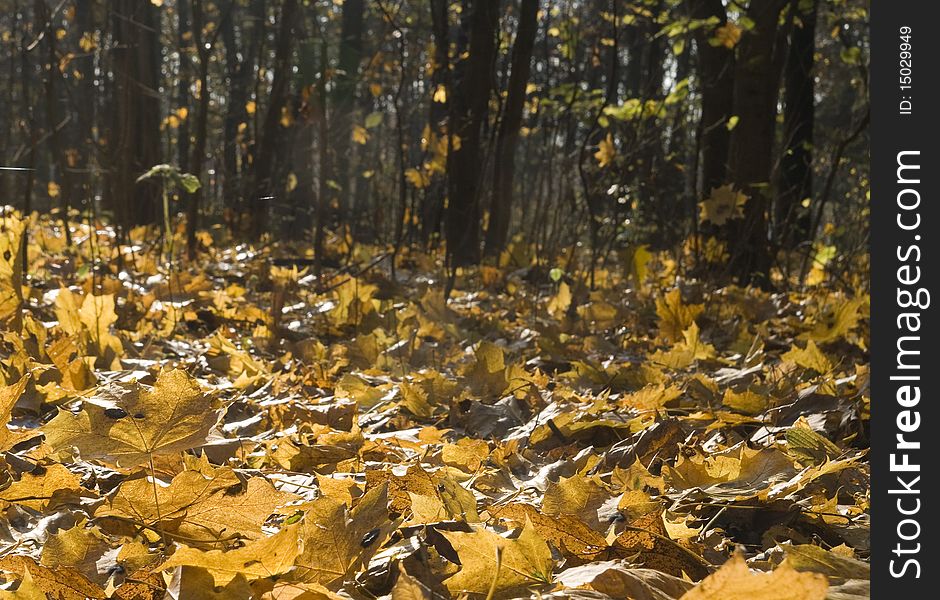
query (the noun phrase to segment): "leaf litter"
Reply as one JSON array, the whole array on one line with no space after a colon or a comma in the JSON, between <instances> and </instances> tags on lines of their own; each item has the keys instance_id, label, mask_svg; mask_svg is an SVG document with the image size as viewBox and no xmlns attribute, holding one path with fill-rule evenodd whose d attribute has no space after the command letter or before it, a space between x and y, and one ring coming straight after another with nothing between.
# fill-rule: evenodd
<instances>
[{"instance_id":1,"label":"leaf litter","mask_svg":"<svg viewBox=\"0 0 940 600\"><path fill-rule=\"evenodd\" d=\"M600 269L596 291L562 270L511 262L527 249L510 250L497 266L470 273L445 304L434 257L406 252L393 279L380 249L331 239L330 251L347 265L317 277L276 257L300 253L283 243L259 251L243 245L207 246L202 261L186 267L164 261L146 229L133 230L122 246L107 227L75 223L78 248L66 248L55 223L41 219L30 224L28 278L22 286L22 252L0 256L0 409L3 413L0 497L0 596L12 598L265 598L628 598L646 600L867 598L869 518L868 411L868 296L862 291L828 287L778 294L731 287L713 290L678 276L675 259L640 249L623 266ZM8 213L0 237L7 249L19 247L24 223Z\"/></svg>"}]
</instances>

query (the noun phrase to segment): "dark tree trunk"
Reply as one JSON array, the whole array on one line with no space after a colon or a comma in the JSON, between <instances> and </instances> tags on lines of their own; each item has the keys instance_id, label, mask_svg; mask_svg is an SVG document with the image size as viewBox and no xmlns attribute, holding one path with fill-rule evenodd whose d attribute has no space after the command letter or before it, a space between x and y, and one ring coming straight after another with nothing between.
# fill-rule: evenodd
<instances>
[{"instance_id":1,"label":"dark tree trunk","mask_svg":"<svg viewBox=\"0 0 940 600\"><path fill-rule=\"evenodd\" d=\"M281 113L286 104L290 81L292 77L291 53L294 23L298 17L298 0L285 0L280 14L279 27L275 42L274 76L265 116L258 135L258 142L252 165L252 178L249 198L252 211L251 220L251 234L257 240L267 227L268 199L272 192L272 183L273 159L279 133Z\"/></svg>"},{"instance_id":2,"label":"dark tree trunk","mask_svg":"<svg viewBox=\"0 0 940 600\"><path fill-rule=\"evenodd\" d=\"M795 10L798 21L793 27L784 76L784 97L783 150L780 160L779 188L775 212L775 238L786 247L791 249L810 238L811 207L802 207L803 200L811 198L813 181L812 170L814 115L814 79L813 70L815 47L815 31L818 0L813 0L806 11ZM803 3L794 0L798 8Z\"/></svg>"},{"instance_id":3,"label":"dark tree trunk","mask_svg":"<svg viewBox=\"0 0 940 600\"><path fill-rule=\"evenodd\" d=\"M193 36L199 58L198 80L199 84L199 97L196 109L194 142L189 163L189 172L202 180L202 173L205 159L208 131L208 116L210 97L208 77L210 45L204 38L206 24L203 0L193 0L192 8L193 22ZM202 186L190 195L187 207L187 254L190 261L196 257L196 234L200 205L204 194Z\"/></svg>"},{"instance_id":4,"label":"dark tree trunk","mask_svg":"<svg viewBox=\"0 0 940 600\"><path fill-rule=\"evenodd\" d=\"M56 25L44 0L36 0L35 7L39 27L43 27L47 53L44 68L44 97L48 143L51 169L50 181L57 180L62 182L58 197L60 213L66 243L71 246L71 236L68 223L69 195L72 186L67 183L70 178L63 168L60 127L61 123L58 115L59 89L62 82L56 46Z\"/></svg>"},{"instance_id":5,"label":"dark tree trunk","mask_svg":"<svg viewBox=\"0 0 940 600\"><path fill-rule=\"evenodd\" d=\"M221 35L225 50L225 62L228 85L229 99L224 120L223 161L224 168L223 189L224 204L230 216L243 209L239 199L244 188L240 179L244 172L246 162L242 148L247 137L248 112L246 108L249 98L249 91L255 72L255 64L264 31L265 15L265 0L251 0L247 23L239 29L241 49L235 27L235 0L229 0L229 6L223 13L221 24ZM239 137L239 126L245 124L245 132Z\"/></svg>"},{"instance_id":6,"label":"dark tree trunk","mask_svg":"<svg viewBox=\"0 0 940 600\"><path fill-rule=\"evenodd\" d=\"M111 168L108 174L107 204L114 213L117 223L125 227L157 221L161 192L158 183L153 181L136 182L137 177L154 165L161 162L160 141L160 82L159 15L154 4L132 0L115 0L111 5L114 17L112 22L114 46L111 53L115 75L112 128L110 132Z\"/></svg>"},{"instance_id":7,"label":"dark tree trunk","mask_svg":"<svg viewBox=\"0 0 940 600\"><path fill-rule=\"evenodd\" d=\"M434 49L433 60L433 69L431 80L432 87L435 91L442 85L446 91L444 103L432 100L429 105L429 125L431 130L439 139L446 134L445 122L449 111L449 97L453 91L451 85L449 51L449 37L448 0L430 0L432 23L432 33ZM422 200L421 221L421 236L423 244L428 244L433 234L439 233L446 189L445 182L438 178L434 178L424 192Z\"/></svg>"},{"instance_id":8,"label":"dark tree trunk","mask_svg":"<svg viewBox=\"0 0 940 600\"><path fill-rule=\"evenodd\" d=\"M730 273L740 282L768 286L772 256L768 230L767 210L768 206L767 188L771 176L779 83L779 72L775 64L775 45L778 40L779 15L788 0L751 0L746 14L756 23L752 30L744 32L738 46L738 53L735 65L734 96L734 114L740 118L731 135L729 154L730 171L735 185L750 198L744 206L744 218L732 220L729 228L731 247Z\"/></svg>"},{"instance_id":9,"label":"dark tree trunk","mask_svg":"<svg viewBox=\"0 0 940 600\"><path fill-rule=\"evenodd\" d=\"M511 71L503 115L498 129L491 202L485 249L487 255L496 256L505 247L508 235L512 203L516 148L520 131L532 56L537 29L538 0L522 0L517 33L512 52Z\"/></svg>"},{"instance_id":10,"label":"dark tree trunk","mask_svg":"<svg viewBox=\"0 0 940 600\"><path fill-rule=\"evenodd\" d=\"M727 183L727 170L730 133L726 125L733 109L734 77L734 51L721 45L713 47L708 41L714 32L700 27L696 32L696 50L698 58L698 77L701 90L701 115L699 125L699 143L701 155L701 185L700 194L706 195L714 188ZM692 14L695 19L716 18L718 28L727 24L727 16L722 0L692 0Z\"/></svg>"},{"instance_id":11,"label":"dark tree trunk","mask_svg":"<svg viewBox=\"0 0 940 600\"><path fill-rule=\"evenodd\" d=\"M98 113L95 84L95 51L87 52L83 49L75 63L81 75L76 88L75 101L72 106L72 111L74 122L72 147L68 151L68 167L76 171L72 179L73 185L71 196L73 200L80 199L84 204L85 198L90 203L93 197L91 168L95 154L94 130L98 120ZM94 5L84 10L76 10L76 19L78 27L77 37L80 41L87 34L92 34L96 29Z\"/></svg>"},{"instance_id":12,"label":"dark tree trunk","mask_svg":"<svg viewBox=\"0 0 940 600\"><path fill-rule=\"evenodd\" d=\"M191 3L199 0L182 0L177 3L178 34L177 39L179 58L179 67L177 91L177 108L184 108L189 112L192 102L190 89L192 84L192 65L190 52L193 46L193 34L191 18ZM190 163L191 142L189 120L188 116L180 121L177 136L178 165L182 169L186 169Z\"/></svg>"},{"instance_id":13,"label":"dark tree trunk","mask_svg":"<svg viewBox=\"0 0 940 600\"><path fill-rule=\"evenodd\" d=\"M450 97L452 133L460 137L460 148L451 147L448 157L448 201L445 230L447 241L447 254L451 268L477 264L480 259L480 246L479 242L481 214L479 197L482 175L481 162L482 156L481 129L486 117L492 85L492 72L496 52L499 0L472 0L467 3L469 10L469 56L458 63L459 71L455 75L455 93Z\"/></svg>"},{"instance_id":14,"label":"dark tree trunk","mask_svg":"<svg viewBox=\"0 0 940 600\"><path fill-rule=\"evenodd\" d=\"M346 0L342 7L341 38L339 48L338 66L332 98L333 109L330 116L330 126L333 131L332 150L337 160L333 161L336 172L334 177L340 187L338 212L341 220L345 214L347 206L346 200L351 188L350 161L345 159L350 153L350 143L353 124L355 98L359 80L359 73L363 50L363 42L364 0Z\"/></svg>"},{"instance_id":15,"label":"dark tree trunk","mask_svg":"<svg viewBox=\"0 0 940 600\"><path fill-rule=\"evenodd\" d=\"M318 184L316 202L316 225L314 242L315 274L319 278L322 272L326 222L328 214L330 188L328 182L331 172L328 147L330 138L330 133L327 110L327 101L326 82L329 62L328 58L326 38L322 37L319 52L319 76L315 85L314 118L317 128L317 153L316 160L318 176Z\"/></svg>"}]
</instances>

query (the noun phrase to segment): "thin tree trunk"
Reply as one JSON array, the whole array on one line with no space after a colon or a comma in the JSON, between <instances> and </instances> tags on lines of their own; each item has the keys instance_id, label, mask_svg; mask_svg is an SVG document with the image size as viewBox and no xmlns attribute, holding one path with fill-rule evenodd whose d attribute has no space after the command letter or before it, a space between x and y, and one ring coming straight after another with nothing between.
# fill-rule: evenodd
<instances>
[{"instance_id":1,"label":"thin tree trunk","mask_svg":"<svg viewBox=\"0 0 940 600\"><path fill-rule=\"evenodd\" d=\"M696 32L696 50L698 58L698 77L701 90L701 114L699 126L699 134L701 157L701 187L698 194L707 195L711 189L727 183L727 168L730 133L726 125L732 115L734 91L734 51L722 45L713 46L709 41L714 32L700 27ZM695 19L717 19L716 28L727 25L727 16L722 0L692 0L692 14Z\"/></svg>"},{"instance_id":2,"label":"thin tree trunk","mask_svg":"<svg viewBox=\"0 0 940 600\"><path fill-rule=\"evenodd\" d=\"M744 33L738 46L738 54L735 66L734 101L734 114L740 119L732 132L729 150L729 162L734 184L750 198L744 207L744 218L731 221L730 234L731 249L730 272L740 282L768 286L772 255L768 231L767 210L769 206L767 192L772 166L779 83L779 72L775 67L775 59L779 15L788 0L751 0L746 14L756 23L752 30Z\"/></svg>"},{"instance_id":3,"label":"thin tree trunk","mask_svg":"<svg viewBox=\"0 0 940 600\"><path fill-rule=\"evenodd\" d=\"M803 200L812 197L813 174L812 170L814 115L814 81L813 70L815 47L815 31L818 0L812 0L806 12L798 10L801 2L792 0L798 4L795 13L799 20L792 30L789 51L784 74L784 113L783 136L784 146L780 160L779 187L775 210L775 238L787 248L793 248L810 238L811 207L802 207Z\"/></svg>"},{"instance_id":4,"label":"thin tree trunk","mask_svg":"<svg viewBox=\"0 0 940 600\"><path fill-rule=\"evenodd\" d=\"M471 0L469 4L469 57L462 60L455 85L456 90L451 99L452 111L452 133L460 137L459 149L452 144L448 157L448 205L446 219L447 254L451 269L477 264L480 258L479 236L481 220L479 194L481 183L481 129L487 114L487 107L492 87L492 72L496 51L496 35L499 13L499 0Z\"/></svg>"},{"instance_id":5,"label":"thin tree trunk","mask_svg":"<svg viewBox=\"0 0 940 600\"><path fill-rule=\"evenodd\" d=\"M177 38L179 61L179 68L177 88L177 108L183 108L189 111L192 104L191 89L192 81L192 65L190 50L193 46L193 34L191 18L191 4L198 0L180 0L177 4L178 33ZM191 159L190 118L181 119L177 132L177 142L178 164L180 168L187 169Z\"/></svg>"},{"instance_id":6,"label":"thin tree trunk","mask_svg":"<svg viewBox=\"0 0 940 600\"><path fill-rule=\"evenodd\" d=\"M492 196L485 248L487 255L494 256L501 252L507 241L511 214L515 165L515 155L520 131L532 56L537 29L538 0L522 0L517 33L512 52L511 70L504 112L498 131Z\"/></svg>"},{"instance_id":7,"label":"thin tree trunk","mask_svg":"<svg viewBox=\"0 0 940 600\"><path fill-rule=\"evenodd\" d=\"M292 51L292 38L294 23L298 16L298 0L285 0L280 14L279 27L275 42L275 59L273 80L267 108L261 128L253 162L253 174L249 196L252 209L251 224L251 231L253 239L259 239L267 227L268 199L272 191L272 173L274 153L280 126L281 113L286 104L290 81L292 77L291 55Z\"/></svg>"},{"instance_id":8,"label":"thin tree trunk","mask_svg":"<svg viewBox=\"0 0 940 600\"><path fill-rule=\"evenodd\" d=\"M350 161L345 159L350 153L350 143L353 127L354 105L359 79L359 72L363 49L364 0L345 0L342 6L342 18L338 61L332 100L333 109L330 115L330 127L333 132L332 149L337 160L333 161L335 172L334 177L341 189L338 212L340 220L344 219L347 207L346 198L351 188Z\"/></svg>"},{"instance_id":9,"label":"thin tree trunk","mask_svg":"<svg viewBox=\"0 0 940 600\"><path fill-rule=\"evenodd\" d=\"M160 82L159 21L156 7L150 3L133 0L114 0L113 5L113 66L115 73L113 123L111 133L111 168L109 173L108 202L116 217L118 224L123 227L156 222L161 195L159 185L151 181L136 182L137 177L160 161L160 109L159 90Z\"/></svg>"},{"instance_id":10,"label":"thin tree trunk","mask_svg":"<svg viewBox=\"0 0 940 600\"><path fill-rule=\"evenodd\" d=\"M36 0L35 5L36 17L40 26L37 30L43 27L47 52L46 63L44 67L45 75L44 79L45 111L50 161L54 175L50 180L56 179L63 182L59 189L58 196L60 214L64 235L67 245L71 247L71 234L68 221L69 200L68 196L71 186L65 184L66 177L63 167L59 128L60 123L57 114L58 91L57 84L61 79L56 48L56 27L51 14L44 0Z\"/></svg>"},{"instance_id":11,"label":"thin tree trunk","mask_svg":"<svg viewBox=\"0 0 940 600\"><path fill-rule=\"evenodd\" d=\"M208 131L208 113L210 102L210 94L208 85L209 56L211 45L204 38L206 24L203 0L193 0L192 8L193 24L193 36L199 58L198 80L199 84L199 96L197 105L195 138L189 163L189 172L201 179L205 159ZM187 209L186 233L187 237L187 256L190 261L195 258L197 249L196 236L200 204L204 194L203 187L201 186L194 193L190 194Z\"/></svg>"}]
</instances>

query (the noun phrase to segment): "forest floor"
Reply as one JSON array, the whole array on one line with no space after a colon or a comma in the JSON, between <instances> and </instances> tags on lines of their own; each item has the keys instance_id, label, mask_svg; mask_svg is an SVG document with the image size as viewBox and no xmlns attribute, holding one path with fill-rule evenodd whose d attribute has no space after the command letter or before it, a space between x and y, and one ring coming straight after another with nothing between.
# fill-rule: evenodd
<instances>
[{"instance_id":1,"label":"forest floor","mask_svg":"<svg viewBox=\"0 0 940 600\"><path fill-rule=\"evenodd\" d=\"M272 265L272 257L298 255L292 248L207 245L196 264L165 259L152 231L132 230L129 244L117 246L111 229L76 223L70 248L52 222L34 219L29 228L28 286L19 287L18 222L5 217L0 239L0 405L8 426L1 429L0 568L9 583L1 598L303 598L630 598L641 600L867 599L869 575L868 296L820 284L804 292L775 293L681 281L672 258L638 252L624 265L596 272L596 291L588 291L576 273L533 267L525 247L514 248L505 267L484 267L461 276L448 304L444 302L440 263L428 255L403 253L393 280L381 249L330 242L331 252L349 258L348 267L328 268L319 282L306 268Z\"/></svg>"}]
</instances>

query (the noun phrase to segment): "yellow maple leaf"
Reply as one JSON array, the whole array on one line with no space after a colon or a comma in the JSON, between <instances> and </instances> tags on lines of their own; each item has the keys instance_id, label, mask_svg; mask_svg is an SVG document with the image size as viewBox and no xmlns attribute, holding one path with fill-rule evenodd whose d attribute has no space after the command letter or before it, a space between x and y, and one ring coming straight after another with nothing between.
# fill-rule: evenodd
<instances>
[{"instance_id":1,"label":"yellow maple leaf","mask_svg":"<svg viewBox=\"0 0 940 600\"><path fill-rule=\"evenodd\" d=\"M95 517L118 517L153 526L166 534L178 534L189 543L202 541L211 542L235 533L248 539L262 538L261 525L276 508L297 498L292 494L277 491L270 482L260 477L251 477L238 494L231 490L242 483L230 468L224 467L217 469L208 469L206 473L189 470L176 475L169 485L161 484L155 487L153 481L144 473L123 482L107 504L96 509Z\"/></svg>"},{"instance_id":2,"label":"yellow maple leaf","mask_svg":"<svg viewBox=\"0 0 940 600\"><path fill-rule=\"evenodd\" d=\"M553 564L550 548L527 519L520 535L515 539L508 539L482 527L475 527L471 533L441 531L457 552L461 565L461 570L444 582L453 595L468 594L487 595L492 586L494 598L502 598L528 596L523 591L526 587L538 586L550 583Z\"/></svg>"},{"instance_id":3,"label":"yellow maple leaf","mask_svg":"<svg viewBox=\"0 0 940 600\"><path fill-rule=\"evenodd\" d=\"M828 584L825 576L813 573L800 573L785 563L770 573L752 572L740 554L736 554L717 571L706 578L697 586L683 595L680 600L752 600L758 598L762 600L824 600L827 594Z\"/></svg>"},{"instance_id":4,"label":"yellow maple leaf","mask_svg":"<svg viewBox=\"0 0 940 600\"><path fill-rule=\"evenodd\" d=\"M95 35L91 32L85 32L82 36L79 42L79 45L83 52L89 53L97 47L97 43L95 39Z\"/></svg>"},{"instance_id":5,"label":"yellow maple leaf","mask_svg":"<svg viewBox=\"0 0 940 600\"><path fill-rule=\"evenodd\" d=\"M35 583L32 575L26 566L17 588L16 591L0 590L0 599L7 600L45 600L47 597L46 593Z\"/></svg>"},{"instance_id":6,"label":"yellow maple leaf","mask_svg":"<svg viewBox=\"0 0 940 600\"><path fill-rule=\"evenodd\" d=\"M743 217L743 208L749 198L741 192L734 190L733 185L729 184L712 189L710 197L699 203L700 211L700 221L708 222L721 227L729 220Z\"/></svg>"},{"instance_id":7,"label":"yellow maple leaf","mask_svg":"<svg viewBox=\"0 0 940 600\"><path fill-rule=\"evenodd\" d=\"M131 467L148 463L155 454L165 454L190 449L203 443L220 416L216 399L202 389L199 383L184 371L177 369L160 373L152 389L148 389L136 382L128 384L113 384L102 389L93 397L86 400L81 411L74 413L63 409L42 429L47 441L57 452L76 448L83 459L98 459L123 467Z\"/></svg>"},{"instance_id":8,"label":"yellow maple leaf","mask_svg":"<svg viewBox=\"0 0 940 600\"><path fill-rule=\"evenodd\" d=\"M228 551L217 550L205 551L185 546L178 548L157 570L167 570L180 565L206 568L212 576L216 586L225 586L238 576L242 576L249 580L264 578L284 573L291 569L303 546L299 537L300 524L292 524L272 536L251 542L240 548Z\"/></svg>"},{"instance_id":9,"label":"yellow maple leaf","mask_svg":"<svg viewBox=\"0 0 940 600\"><path fill-rule=\"evenodd\" d=\"M358 144L363 145L367 143L370 137L367 129L359 125L354 125L351 135L352 141Z\"/></svg>"},{"instance_id":10,"label":"yellow maple leaf","mask_svg":"<svg viewBox=\"0 0 940 600\"><path fill-rule=\"evenodd\" d=\"M416 188L423 189L430 185L430 177L422 170L414 168L410 168L406 170L405 175L406 179Z\"/></svg>"},{"instance_id":11,"label":"yellow maple leaf","mask_svg":"<svg viewBox=\"0 0 940 600\"><path fill-rule=\"evenodd\" d=\"M693 324L695 320L704 310L704 304L684 304L679 289L675 288L666 293L663 297L656 300L656 313L659 318L659 327L661 335L669 340L677 342L684 339L684 332Z\"/></svg>"},{"instance_id":12,"label":"yellow maple leaf","mask_svg":"<svg viewBox=\"0 0 940 600\"><path fill-rule=\"evenodd\" d=\"M612 136L609 132L605 138L598 143L598 149L594 154L595 159L598 161L598 166L602 168L610 164L616 156L616 150Z\"/></svg>"},{"instance_id":13,"label":"yellow maple leaf","mask_svg":"<svg viewBox=\"0 0 940 600\"><path fill-rule=\"evenodd\" d=\"M742 29L734 23L730 22L715 29L714 45L719 45L729 49L734 48L740 40L742 33Z\"/></svg>"}]
</instances>

